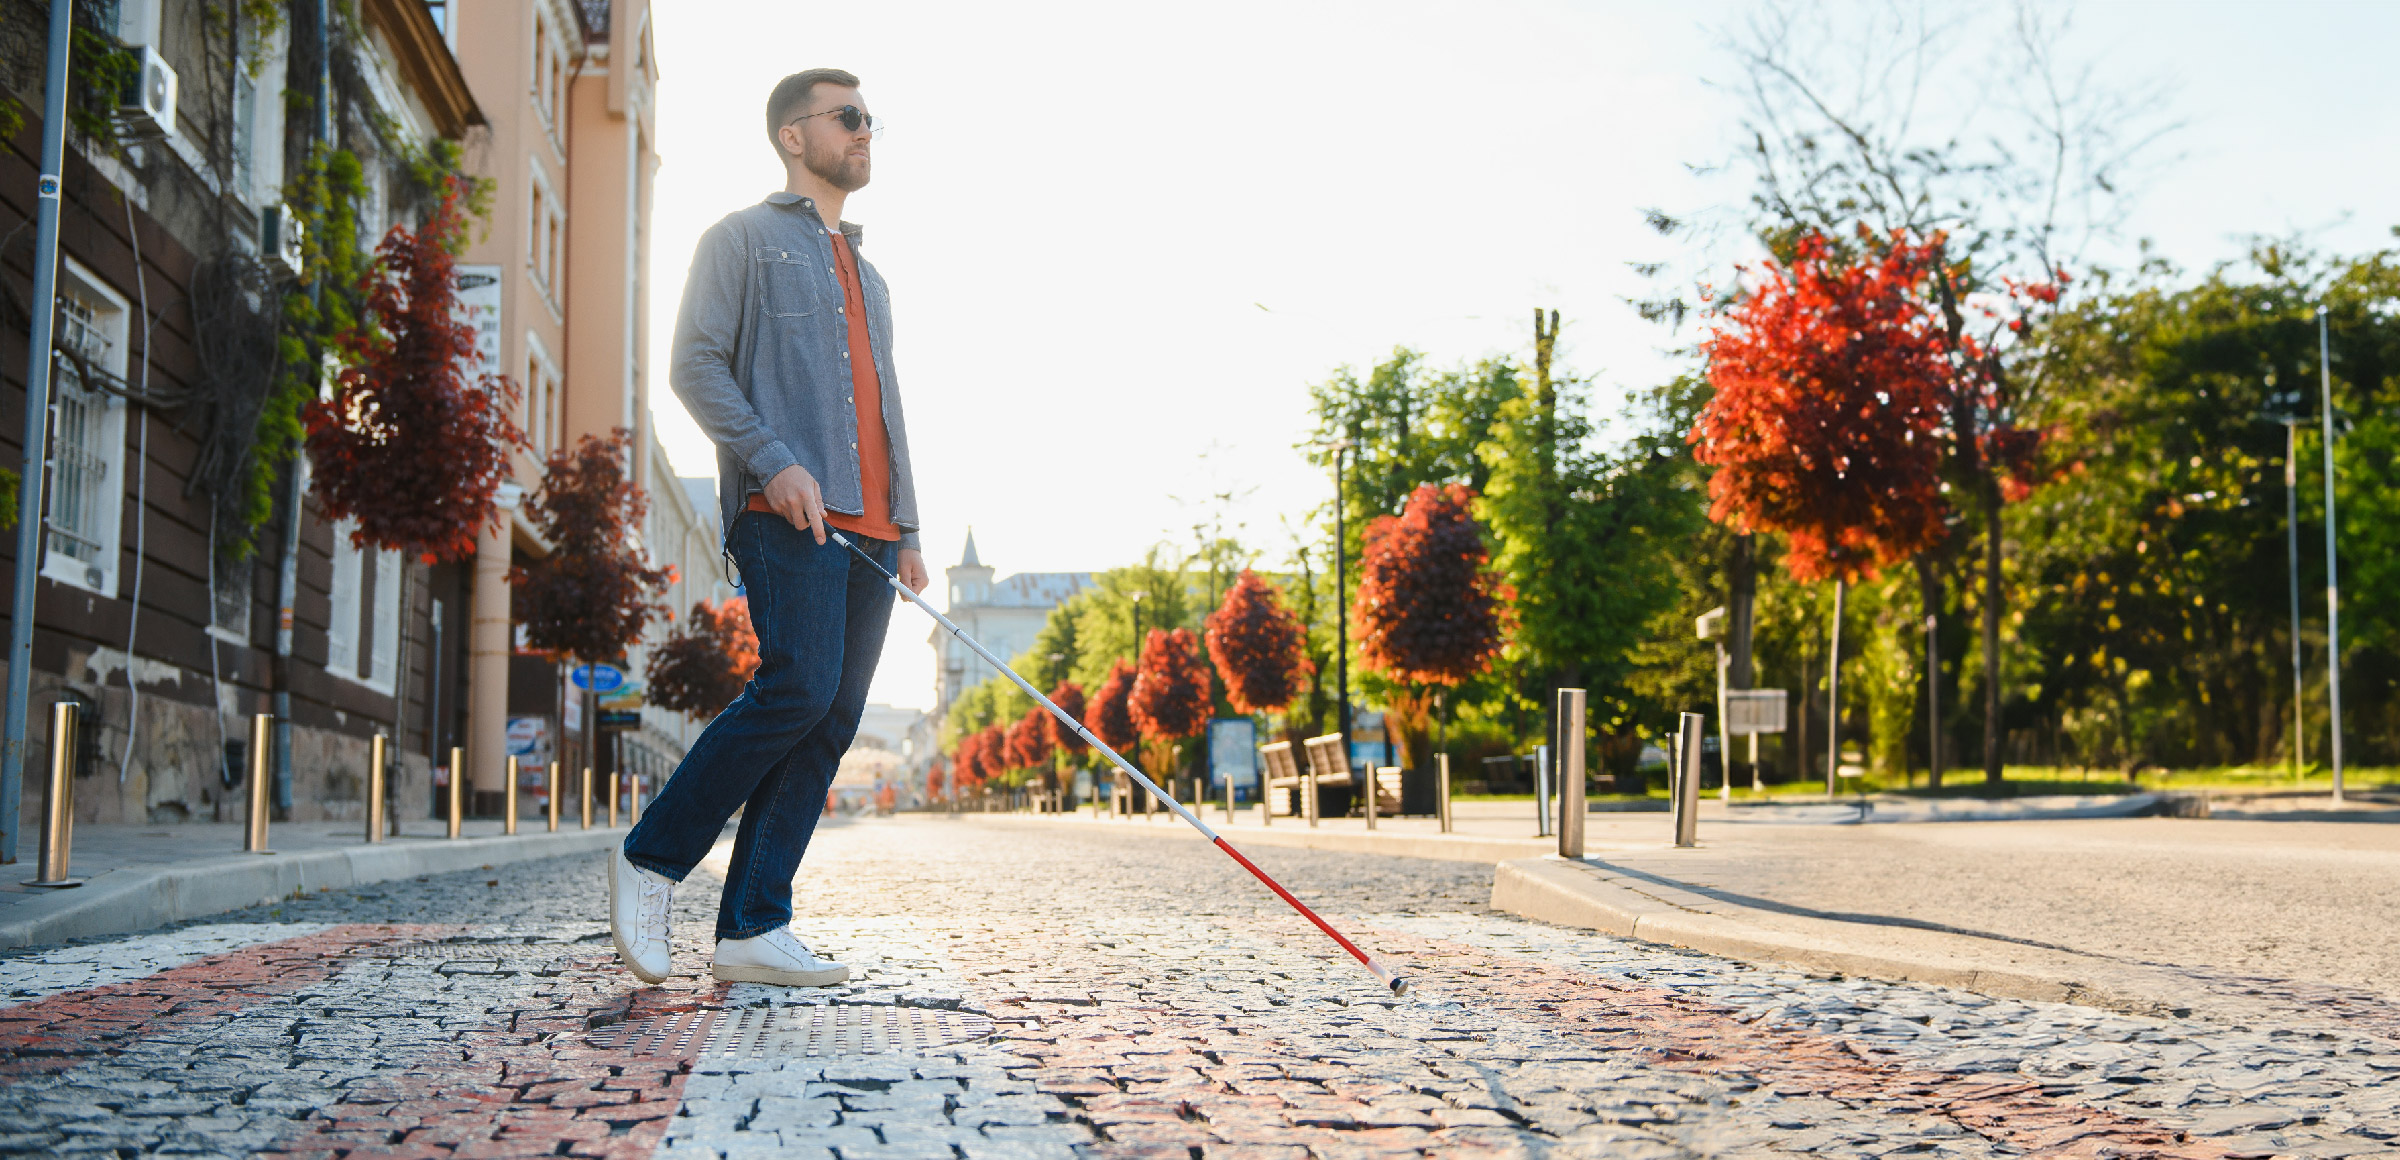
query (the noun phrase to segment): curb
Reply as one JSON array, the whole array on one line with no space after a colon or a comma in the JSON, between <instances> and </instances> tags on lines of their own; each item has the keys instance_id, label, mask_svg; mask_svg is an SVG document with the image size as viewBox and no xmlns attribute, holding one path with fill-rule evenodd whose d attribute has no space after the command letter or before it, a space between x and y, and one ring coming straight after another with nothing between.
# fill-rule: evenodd
<instances>
[{"instance_id":1,"label":"curb","mask_svg":"<svg viewBox=\"0 0 2400 1160\"><path fill-rule=\"evenodd\" d=\"M1493 863L1537 857L1556 848L1555 838L1515 839L1456 834L1423 834L1310 830L1303 820L1292 827L1214 827L1231 843L1241 848L1268 847L1301 848L1433 860ZM1016 824L1074 827L1092 832L1137 835L1166 835L1200 841L1200 835L1173 815L1158 815L1155 823L1071 820L1050 815L962 813L956 817L1011 821Z\"/></svg>"},{"instance_id":2,"label":"curb","mask_svg":"<svg viewBox=\"0 0 2400 1160\"><path fill-rule=\"evenodd\" d=\"M623 828L457 839L397 839L378 844L279 856L236 854L201 862L136 871L107 871L78 888L53 891L10 908L11 919L0 923L0 949L52 944L79 938L128 933L272 902L294 894L604 850L624 840Z\"/></svg>"},{"instance_id":3,"label":"curb","mask_svg":"<svg viewBox=\"0 0 2400 1160\"><path fill-rule=\"evenodd\" d=\"M1502 862L1496 869L1491 904L1495 909L1524 918L1818 974L1857 976L1937 985L2010 999L2071 1003L2145 1016L2191 1016L2202 1001L2207 1015L2239 1019L2252 1013L2255 1004L2230 996L2211 994L2189 975L2169 969L1961 932L1872 924L1770 912L1741 906L1653 877L1632 875L1595 859L1576 863L1551 857Z\"/></svg>"}]
</instances>

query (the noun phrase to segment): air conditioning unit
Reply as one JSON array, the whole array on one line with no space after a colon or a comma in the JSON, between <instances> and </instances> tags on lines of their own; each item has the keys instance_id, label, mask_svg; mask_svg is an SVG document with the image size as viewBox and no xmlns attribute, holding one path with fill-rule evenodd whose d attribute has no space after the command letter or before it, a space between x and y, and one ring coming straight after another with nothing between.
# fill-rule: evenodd
<instances>
[{"instance_id":1,"label":"air conditioning unit","mask_svg":"<svg viewBox=\"0 0 2400 1160\"><path fill-rule=\"evenodd\" d=\"M176 72L151 45L141 45L139 49L139 67L121 97L117 115L126 137L133 139L162 139L175 133L178 84Z\"/></svg>"},{"instance_id":2,"label":"air conditioning unit","mask_svg":"<svg viewBox=\"0 0 2400 1160\"><path fill-rule=\"evenodd\" d=\"M278 203L265 207L260 214L261 225L260 252L262 261L293 278L299 277L303 271L304 259L302 243L303 227L288 205Z\"/></svg>"}]
</instances>

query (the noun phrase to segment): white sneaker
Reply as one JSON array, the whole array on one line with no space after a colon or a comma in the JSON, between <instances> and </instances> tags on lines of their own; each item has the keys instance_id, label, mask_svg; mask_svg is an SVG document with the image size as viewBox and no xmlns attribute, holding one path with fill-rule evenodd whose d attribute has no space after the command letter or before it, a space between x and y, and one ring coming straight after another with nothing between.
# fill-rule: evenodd
<instances>
[{"instance_id":1,"label":"white sneaker","mask_svg":"<svg viewBox=\"0 0 2400 1160\"><path fill-rule=\"evenodd\" d=\"M653 984L664 982L672 973L672 959L668 928L674 881L630 863L620 846L611 852L609 876L610 924L618 957L639 980Z\"/></svg>"},{"instance_id":2,"label":"white sneaker","mask_svg":"<svg viewBox=\"0 0 2400 1160\"><path fill-rule=\"evenodd\" d=\"M721 940L717 943L711 973L719 980L809 987L832 986L848 981L848 966L818 957L791 935L787 927L780 927L749 939Z\"/></svg>"}]
</instances>

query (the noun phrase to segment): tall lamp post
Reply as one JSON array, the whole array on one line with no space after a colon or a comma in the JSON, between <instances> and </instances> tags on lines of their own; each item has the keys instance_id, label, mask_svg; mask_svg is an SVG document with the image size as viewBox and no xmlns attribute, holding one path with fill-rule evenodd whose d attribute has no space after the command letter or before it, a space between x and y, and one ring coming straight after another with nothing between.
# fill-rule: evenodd
<instances>
[{"instance_id":1,"label":"tall lamp post","mask_svg":"<svg viewBox=\"0 0 2400 1160\"><path fill-rule=\"evenodd\" d=\"M2319 327L2322 404L2321 410L2326 513L2325 534L2327 560L2328 666L2332 800L2336 806L2344 802L2344 777L2341 723L2338 566L2336 550L2335 476L2334 453L2334 409L2331 394L2327 309L2320 304L2315 311Z\"/></svg>"},{"instance_id":2,"label":"tall lamp post","mask_svg":"<svg viewBox=\"0 0 2400 1160\"><path fill-rule=\"evenodd\" d=\"M7 652L4 737L0 737L0 863L15 863L20 827L21 778L26 747L36 586L44 540L42 512L55 296L72 7L67 0L52 0L50 7L33 255L33 299L27 351L25 414L13 600Z\"/></svg>"},{"instance_id":3,"label":"tall lamp post","mask_svg":"<svg viewBox=\"0 0 2400 1160\"><path fill-rule=\"evenodd\" d=\"M1336 576L1335 608L1337 636L1336 660L1337 678L1337 730L1342 736L1345 747L1351 743L1352 713L1347 675L1346 562L1346 477L1343 469L1345 453L1356 446L1353 440L1345 438L1319 445L1332 449L1334 456L1334 477L1336 496L1335 524Z\"/></svg>"},{"instance_id":4,"label":"tall lamp post","mask_svg":"<svg viewBox=\"0 0 2400 1160\"><path fill-rule=\"evenodd\" d=\"M2298 573L2296 428L2305 418L2304 394L2296 389L2289 392L2270 392L2261 419L2283 425L2286 431L2285 481L2287 502L2287 554L2291 633L2291 660L2294 691L2291 762L2296 781L2302 776L2305 766L2304 687L2300 582ZM2271 389L2275 383L2272 372L2266 382Z\"/></svg>"}]
</instances>

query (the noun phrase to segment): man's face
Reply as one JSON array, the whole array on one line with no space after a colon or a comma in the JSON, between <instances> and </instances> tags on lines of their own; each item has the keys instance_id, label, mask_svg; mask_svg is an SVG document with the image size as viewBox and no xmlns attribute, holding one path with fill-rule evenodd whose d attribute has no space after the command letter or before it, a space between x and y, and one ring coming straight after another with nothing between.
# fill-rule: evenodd
<instances>
[{"instance_id":1,"label":"man's face","mask_svg":"<svg viewBox=\"0 0 2400 1160\"><path fill-rule=\"evenodd\" d=\"M863 187L870 181L872 131L863 116L855 129L845 127L842 107L852 106L864 114L868 108L855 88L822 84L815 86L805 108L779 132L786 148L797 152L806 170L846 193Z\"/></svg>"}]
</instances>

